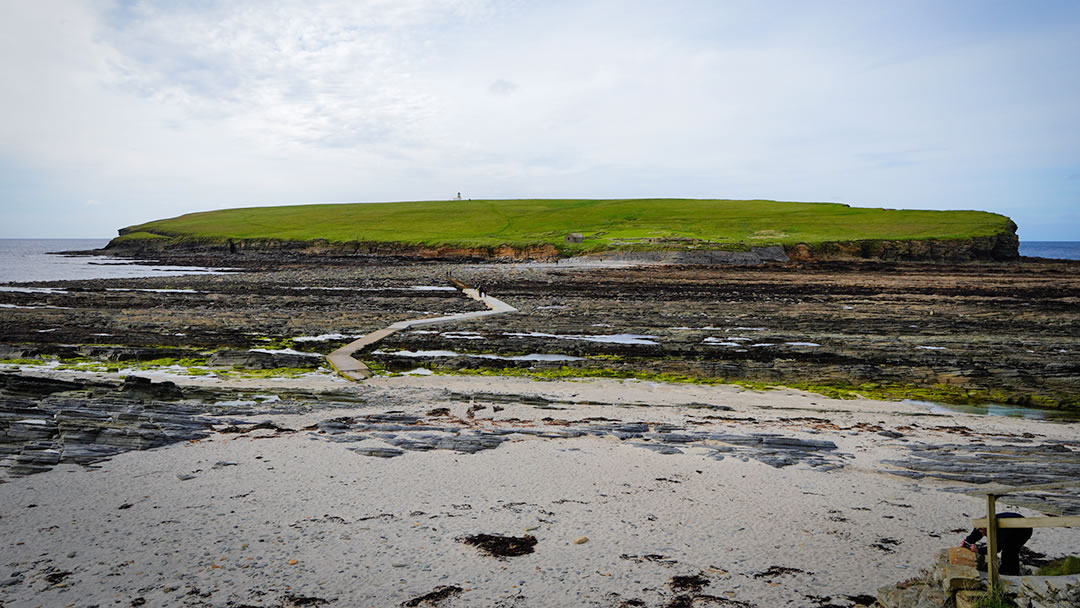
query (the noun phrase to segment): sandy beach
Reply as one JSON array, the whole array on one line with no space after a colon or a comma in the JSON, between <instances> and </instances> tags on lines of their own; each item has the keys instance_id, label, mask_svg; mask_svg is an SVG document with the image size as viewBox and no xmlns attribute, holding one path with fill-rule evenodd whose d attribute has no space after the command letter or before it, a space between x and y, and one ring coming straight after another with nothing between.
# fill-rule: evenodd
<instances>
[{"instance_id":1,"label":"sandy beach","mask_svg":"<svg viewBox=\"0 0 1080 608\"><path fill-rule=\"evenodd\" d=\"M974 486L938 478L914 479L895 474L914 449L937 445L1056 446L1080 450L1075 424L988 416L931 414L921 405L863 400L831 400L808 393L607 380L543 382L511 378L398 376L347 386L361 402L351 409L252 415L203 439L118 455L93 467L68 466L2 483L0 605L7 606L607 606L850 606L868 604L878 588L920 575L938 549L957 545L983 507L983 500L957 492ZM536 537L532 553L509 557L492 556L461 540L477 534ZM1051 558L1076 552L1080 530L1038 530L1028 548Z\"/></svg>"}]
</instances>

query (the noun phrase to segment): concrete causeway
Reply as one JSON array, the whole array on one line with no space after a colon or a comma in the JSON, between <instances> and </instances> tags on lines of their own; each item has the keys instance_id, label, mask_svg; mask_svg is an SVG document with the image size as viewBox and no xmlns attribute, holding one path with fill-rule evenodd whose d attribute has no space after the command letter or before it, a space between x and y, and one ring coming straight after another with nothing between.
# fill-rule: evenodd
<instances>
[{"instance_id":1,"label":"concrete causeway","mask_svg":"<svg viewBox=\"0 0 1080 608\"><path fill-rule=\"evenodd\" d=\"M360 361L354 358L353 354L367 346L375 343L398 331L415 327L475 319L498 314L517 312L517 309L489 295L481 297L475 289L456 279L450 277L449 281L465 295L486 305L490 310L464 313L440 317L414 319L396 322L383 329L368 334L330 353L327 357L329 363L340 376L359 382L372 376L370 369Z\"/></svg>"}]
</instances>

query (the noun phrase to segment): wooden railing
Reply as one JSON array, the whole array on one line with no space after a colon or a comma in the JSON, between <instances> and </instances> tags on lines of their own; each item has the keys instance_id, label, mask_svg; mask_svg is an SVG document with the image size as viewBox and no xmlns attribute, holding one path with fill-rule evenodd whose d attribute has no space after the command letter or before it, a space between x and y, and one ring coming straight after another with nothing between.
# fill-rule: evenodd
<instances>
[{"instance_id":1,"label":"wooden railing","mask_svg":"<svg viewBox=\"0 0 1080 608\"><path fill-rule=\"evenodd\" d=\"M987 506L987 517L972 520L975 528L985 528L988 543L987 554L988 574L990 590L994 591L1000 584L998 576L998 565L996 559L998 548L997 534L999 529L1013 529L1071 527L1080 527L1080 516L1035 517L1015 518L998 518L996 510L997 497L1013 494L1080 486L1080 480L1049 484L981 490L969 493L973 495L985 495Z\"/></svg>"}]
</instances>

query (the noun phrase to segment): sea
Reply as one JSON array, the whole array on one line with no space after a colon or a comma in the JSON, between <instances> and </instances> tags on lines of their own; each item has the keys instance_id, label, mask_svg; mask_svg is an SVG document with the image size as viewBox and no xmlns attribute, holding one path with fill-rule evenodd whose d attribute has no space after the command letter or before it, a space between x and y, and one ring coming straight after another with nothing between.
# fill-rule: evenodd
<instances>
[{"instance_id":1,"label":"sea","mask_svg":"<svg viewBox=\"0 0 1080 608\"><path fill-rule=\"evenodd\" d=\"M154 277L187 274L221 273L223 269L183 266L171 266L147 264L109 256L63 255L57 252L70 251L85 251L103 248L110 239L0 239L0 283L43 281Z\"/></svg>"},{"instance_id":2,"label":"sea","mask_svg":"<svg viewBox=\"0 0 1080 608\"><path fill-rule=\"evenodd\" d=\"M1021 241L1019 245L1019 252L1021 256L1073 260L1080 260L1080 242L1066 241Z\"/></svg>"}]
</instances>

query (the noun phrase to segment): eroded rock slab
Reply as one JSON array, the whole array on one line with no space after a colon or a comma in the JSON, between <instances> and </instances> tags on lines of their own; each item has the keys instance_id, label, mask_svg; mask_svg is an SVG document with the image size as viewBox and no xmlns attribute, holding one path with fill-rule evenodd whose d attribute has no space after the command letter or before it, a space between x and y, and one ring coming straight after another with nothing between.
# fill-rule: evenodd
<instances>
[{"instance_id":1,"label":"eroded rock slab","mask_svg":"<svg viewBox=\"0 0 1080 608\"><path fill-rule=\"evenodd\" d=\"M919 444L910 446L908 457L900 460L887 460L882 463L900 468L890 473L915 479L932 478L963 483L966 487L957 487L958 492L970 490L970 485L999 484L1018 486L1049 484L1080 479L1080 441L1020 440L1010 443L972 443L933 445ZM1007 500L1014 504L1057 511L1067 515L1080 515L1080 500L1074 489L1010 495Z\"/></svg>"},{"instance_id":2,"label":"eroded rock slab","mask_svg":"<svg viewBox=\"0 0 1080 608\"><path fill-rule=\"evenodd\" d=\"M359 454L378 457L394 457L409 451L449 450L469 454L496 448L508 441L528 439L567 440L584 437L613 438L634 446L664 454L680 454L690 449L700 449L713 459L735 458L756 460L777 468L796 465L804 465L824 471L841 468L849 456L839 451L835 443L827 440L807 439L771 433L740 434L681 428L677 425L629 421L586 420L576 422L547 418L532 424L518 420L496 421L486 428L473 428L465 420L445 418L441 413L429 421L418 415L395 413L374 414L362 417L327 419L307 428L334 442L346 443L378 441L380 445L367 445L349 448Z\"/></svg>"}]
</instances>

